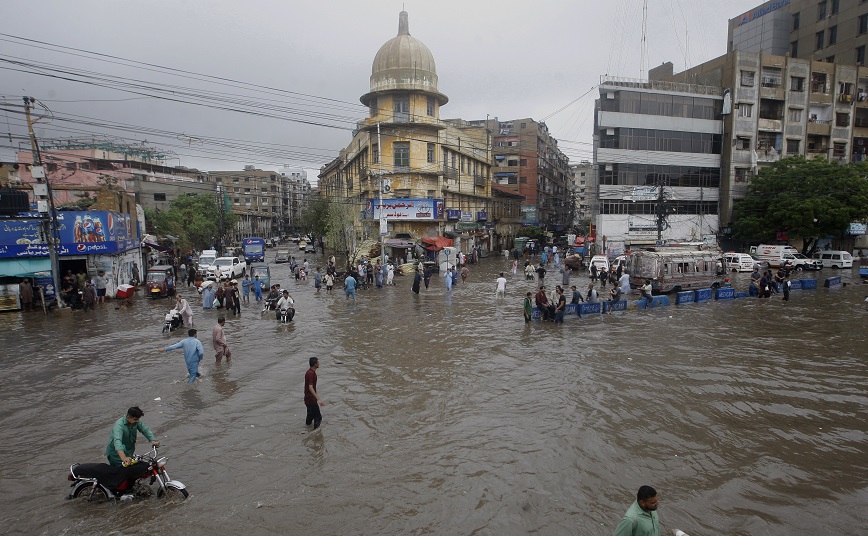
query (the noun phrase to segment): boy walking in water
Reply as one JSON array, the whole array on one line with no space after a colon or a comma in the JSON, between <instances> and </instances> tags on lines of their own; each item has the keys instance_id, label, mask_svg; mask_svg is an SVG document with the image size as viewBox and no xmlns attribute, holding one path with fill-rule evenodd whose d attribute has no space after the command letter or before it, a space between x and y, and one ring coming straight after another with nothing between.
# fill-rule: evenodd
<instances>
[{"instance_id":1,"label":"boy walking in water","mask_svg":"<svg viewBox=\"0 0 868 536\"><path fill-rule=\"evenodd\" d=\"M309 360L309 369L305 374L304 397L304 402L307 408L306 425L313 423L313 430L317 429L320 425L322 420L322 416L319 407L325 404L318 394L316 389L317 383L317 376L316 371L319 366L318 357L311 357Z\"/></svg>"}]
</instances>

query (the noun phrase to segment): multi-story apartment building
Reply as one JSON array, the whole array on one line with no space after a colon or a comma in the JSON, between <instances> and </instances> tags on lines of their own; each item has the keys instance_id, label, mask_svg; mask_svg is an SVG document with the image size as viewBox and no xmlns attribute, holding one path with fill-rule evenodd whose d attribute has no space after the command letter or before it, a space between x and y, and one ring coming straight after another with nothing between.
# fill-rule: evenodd
<instances>
[{"instance_id":1,"label":"multi-story apartment building","mask_svg":"<svg viewBox=\"0 0 868 536\"><path fill-rule=\"evenodd\" d=\"M217 185L221 187L232 213L239 217L234 229L227 230L228 238L237 244L245 237L275 237L281 235L283 218L281 183L281 178L279 172L257 169L253 166L245 166L243 171L209 171L209 178Z\"/></svg>"},{"instance_id":2,"label":"multi-story apartment building","mask_svg":"<svg viewBox=\"0 0 868 536\"><path fill-rule=\"evenodd\" d=\"M592 163L586 160L576 164L570 164L571 178L571 197L574 203L573 217L573 225L578 224L591 218L591 207L593 199L594 187L594 167Z\"/></svg>"},{"instance_id":3,"label":"multi-story apartment building","mask_svg":"<svg viewBox=\"0 0 868 536\"><path fill-rule=\"evenodd\" d=\"M721 88L659 81L637 81L603 77L599 86L600 98L596 103L594 148L597 182L595 219L597 242L605 253L615 255L638 245L656 244L659 236L662 241L713 241L718 231L718 205L721 159L722 122L720 116L723 99Z\"/></svg>"},{"instance_id":4,"label":"multi-story apartment building","mask_svg":"<svg viewBox=\"0 0 868 536\"><path fill-rule=\"evenodd\" d=\"M398 35L385 43L374 57L369 92L359 100L370 109L370 117L360 122L349 145L341 151L339 157L322 168L319 175L319 190L330 200L352 205L357 238L377 238L385 232L387 247L392 239L401 243L442 234L464 239L460 245L464 250L477 244L490 248L495 222L491 222L491 166L490 133L483 127L471 125L459 119L440 120L440 110L449 98L438 90L438 79L433 55L423 43L410 35L407 12L400 12ZM381 228L381 216L386 222Z\"/></svg>"},{"instance_id":5,"label":"multi-story apartment building","mask_svg":"<svg viewBox=\"0 0 868 536\"><path fill-rule=\"evenodd\" d=\"M868 42L868 3L863 0L770 0L729 21L728 36L728 52L739 50L756 53L763 52L773 55L854 65L865 65Z\"/></svg>"},{"instance_id":6,"label":"multi-story apartment building","mask_svg":"<svg viewBox=\"0 0 868 536\"><path fill-rule=\"evenodd\" d=\"M868 148L868 68L740 51L736 51L668 78L673 81L715 85L727 92L731 108L724 110L723 127L720 216L723 227L728 227L732 220L733 205L745 195L751 178L760 168L785 156L804 155L808 158L823 157L833 161L845 162L864 159Z\"/></svg>"},{"instance_id":7,"label":"multi-story apartment building","mask_svg":"<svg viewBox=\"0 0 868 536\"><path fill-rule=\"evenodd\" d=\"M301 226L300 218L311 192L311 186L307 178L307 173L304 169L296 168L285 168L280 174L281 212L281 235L285 236L298 230Z\"/></svg>"},{"instance_id":8,"label":"multi-story apartment building","mask_svg":"<svg viewBox=\"0 0 868 536\"><path fill-rule=\"evenodd\" d=\"M524 197L522 208L522 222L526 225L536 225L555 232L563 231L572 225L573 207L570 189L571 175L568 158L559 149L557 140L551 136L545 123L525 118L506 121L496 119L471 121L471 125L485 126L492 132L493 182L518 193Z\"/></svg>"}]
</instances>

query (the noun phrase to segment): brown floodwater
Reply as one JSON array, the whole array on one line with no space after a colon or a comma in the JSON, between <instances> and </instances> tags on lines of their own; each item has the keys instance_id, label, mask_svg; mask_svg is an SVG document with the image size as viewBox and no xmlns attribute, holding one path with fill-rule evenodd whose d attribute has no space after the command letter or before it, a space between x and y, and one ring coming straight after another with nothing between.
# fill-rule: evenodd
<instances>
[{"instance_id":1,"label":"brown floodwater","mask_svg":"<svg viewBox=\"0 0 868 536\"><path fill-rule=\"evenodd\" d=\"M137 299L133 307L117 309L111 302L92 312L49 316L13 313L0 316L0 427L2 526L10 534L352 534L609 535L643 483L659 491L660 519L666 534L677 528L693 535L856 534L868 530L868 398L866 286L859 284L856 270L843 272L845 287L792 292L792 301L747 299L676 306L525 326L521 314L521 297L534 285L508 273L507 299L495 300L495 278L510 265L500 256L470 266L470 280L447 293L441 276L417 297L410 291L412 277L396 277L396 287L359 290L357 302L347 302L341 291L314 293L312 278L304 285L288 279L288 265L272 265L272 281L290 289L298 309L293 323L283 326L251 304L239 317L227 316L226 331L234 357L231 365L214 366L209 331L221 311L202 311L198 296L191 299L206 352L200 382L187 386L182 354L155 351L182 338L160 333L168 303ZM185 483L192 495L183 505L165 505L155 498L118 504L82 504L63 500L69 490L66 475L71 462L101 462L111 426L132 404L143 408L146 422L163 443L171 476ZM311 434L304 424L303 377L310 356L320 357L319 392L326 402L322 430ZM545 280L550 289L561 278L552 272ZM572 279L586 288L586 274ZM734 281L744 288L746 274Z\"/></svg>"}]
</instances>

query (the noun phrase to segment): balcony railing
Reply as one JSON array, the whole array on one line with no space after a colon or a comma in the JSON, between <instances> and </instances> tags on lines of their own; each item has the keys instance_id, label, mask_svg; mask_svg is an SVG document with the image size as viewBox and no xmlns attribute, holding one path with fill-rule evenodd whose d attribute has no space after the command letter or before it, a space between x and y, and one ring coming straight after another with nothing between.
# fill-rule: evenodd
<instances>
[{"instance_id":1,"label":"balcony railing","mask_svg":"<svg viewBox=\"0 0 868 536\"><path fill-rule=\"evenodd\" d=\"M474 175L474 186L479 187L484 187L485 185L485 176L481 175Z\"/></svg>"},{"instance_id":2,"label":"balcony railing","mask_svg":"<svg viewBox=\"0 0 868 536\"><path fill-rule=\"evenodd\" d=\"M458 177L458 168L450 167L444 167L443 170L443 174L448 178L453 179L457 179Z\"/></svg>"}]
</instances>

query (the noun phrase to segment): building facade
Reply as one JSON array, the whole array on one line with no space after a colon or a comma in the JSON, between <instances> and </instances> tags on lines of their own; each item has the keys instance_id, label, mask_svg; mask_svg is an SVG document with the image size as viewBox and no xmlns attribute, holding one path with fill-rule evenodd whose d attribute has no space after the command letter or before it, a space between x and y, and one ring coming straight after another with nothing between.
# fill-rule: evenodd
<instances>
[{"instance_id":1,"label":"building facade","mask_svg":"<svg viewBox=\"0 0 868 536\"><path fill-rule=\"evenodd\" d=\"M718 207L723 126L720 116L723 100L721 88L659 81L638 81L603 77L599 86L600 98L596 103L594 149L594 161L597 177L594 221L599 247L608 255L617 255L628 249L657 242L714 241L718 232Z\"/></svg>"},{"instance_id":2,"label":"building facade","mask_svg":"<svg viewBox=\"0 0 868 536\"><path fill-rule=\"evenodd\" d=\"M770 0L729 21L728 34L728 53L737 50L803 59L854 65L865 65L866 46L868 46L868 2L857 0Z\"/></svg>"},{"instance_id":3,"label":"building facade","mask_svg":"<svg viewBox=\"0 0 868 536\"><path fill-rule=\"evenodd\" d=\"M351 141L338 157L320 170L319 183L321 194L331 201L349 207L357 239L378 239L384 233L386 245L442 235L463 239L462 250L478 245L489 248L492 240L494 222L490 221L491 207L491 168L490 133L482 126L476 126L459 119L445 120L440 118L441 108L449 98L438 90L438 79L433 55L423 43L410 35L407 12L400 12L398 35L385 43L375 55L370 80L370 92L359 98L369 109L369 118L360 121Z\"/></svg>"},{"instance_id":4,"label":"building facade","mask_svg":"<svg viewBox=\"0 0 868 536\"><path fill-rule=\"evenodd\" d=\"M522 221L523 225L535 225L554 232L560 232L571 226L574 213L571 191L571 174L568 158L559 149L557 140L551 136L545 123L527 118L506 121L494 120L470 121L472 125L484 126L493 133L492 142L492 153L493 159L492 182L523 196Z\"/></svg>"},{"instance_id":5,"label":"building facade","mask_svg":"<svg viewBox=\"0 0 868 536\"><path fill-rule=\"evenodd\" d=\"M670 77L674 81L716 85L731 96L731 112L723 116L724 126L721 177L721 220L725 238L732 221L733 206L744 197L751 179L761 168L786 156L801 155L810 158L822 157L832 161L844 162L865 160L868 149L868 68L862 67L740 51L734 52Z\"/></svg>"},{"instance_id":6,"label":"building facade","mask_svg":"<svg viewBox=\"0 0 868 536\"><path fill-rule=\"evenodd\" d=\"M588 161L582 161L582 162L570 165L571 179L570 191L574 206L573 213L573 225L578 225L589 220L592 215L592 204L594 197L595 187L594 173L595 169L592 163Z\"/></svg>"}]
</instances>

